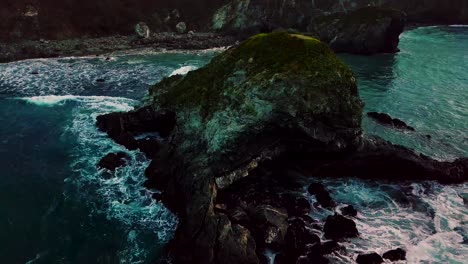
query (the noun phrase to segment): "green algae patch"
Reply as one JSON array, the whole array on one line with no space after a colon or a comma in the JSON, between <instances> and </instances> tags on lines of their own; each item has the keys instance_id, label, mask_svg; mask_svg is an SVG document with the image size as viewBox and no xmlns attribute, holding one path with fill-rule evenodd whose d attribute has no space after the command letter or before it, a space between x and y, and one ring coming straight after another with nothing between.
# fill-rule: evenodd
<instances>
[{"instance_id":1,"label":"green algae patch","mask_svg":"<svg viewBox=\"0 0 468 264\"><path fill-rule=\"evenodd\" d=\"M308 36L278 32L274 33L255 35L239 45L230 49L214 58L209 64L184 76L174 76L165 79L150 89L149 101L158 109L171 110L177 112L179 127L188 135L195 136L208 144L209 151L215 151L225 148L229 143L236 142L236 137L253 131L258 132L268 124L284 122L277 119L280 115L294 119L280 124L302 127L309 133L315 133L316 137L327 138L335 134L335 128L343 129L360 130L362 105L357 93L357 86L352 72L345 64L341 62L327 46L318 40ZM314 122L320 123L320 128L314 127Z\"/></svg>"}]
</instances>

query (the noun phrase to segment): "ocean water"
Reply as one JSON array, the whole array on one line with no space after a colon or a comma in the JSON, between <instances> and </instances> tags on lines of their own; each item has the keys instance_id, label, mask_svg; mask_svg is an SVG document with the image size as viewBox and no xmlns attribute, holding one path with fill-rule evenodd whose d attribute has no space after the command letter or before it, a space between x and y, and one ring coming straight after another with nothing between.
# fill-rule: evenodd
<instances>
[{"instance_id":1,"label":"ocean water","mask_svg":"<svg viewBox=\"0 0 468 264\"><path fill-rule=\"evenodd\" d=\"M144 170L149 163L142 153L127 151L95 128L95 119L97 115L110 112L131 110L146 93L148 86L173 73L183 73L206 64L217 50L196 52L182 52L117 54L107 61L105 57L96 57L30 60L0 65L0 159L0 263L150 263L160 258L163 247L172 236L177 225L177 219L162 205L151 198L152 194L143 188ZM96 164L107 152L126 151L131 157L130 165L117 171L114 178L97 169Z\"/></svg>"},{"instance_id":2,"label":"ocean water","mask_svg":"<svg viewBox=\"0 0 468 264\"><path fill-rule=\"evenodd\" d=\"M31 60L0 65L0 210L0 263L151 263L159 258L163 247L172 236L178 221L163 205L152 200L149 192L142 187L144 167L149 163L141 153L127 151L110 140L95 128L95 117L102 113L131 110L146 93L148 86L168 75L187 72L206 64L219 50L199 51L201 52L127 53L109 55L110 61L103 57L95 57ZM340 55L354 70L358 78L360 93L366 104L366 111L386 112L405 121L417 129L412 133L397 131L383 127L366 118L363 124L366 133L379 135L396 143L403 144L440 159L451 159L468 154L468 27L430 27L408 31L401 35L400 53L394 55L362 56ZM336 263L349 263L361 252L376 251L380 253L396 247L408 249L408 263L465 263L468 256L468 209L462 197L468 198L468 184L444 186L434 183L396 183L368 181L350 178L338 180L322 180L330 189L335 200L342 206L352 203L360 212L356 220L361 237L344 243L348 249L346 253L329 257ZM95 166L103 155L116 151L125 151L131 156L130 165L117 171L114 178L99 170ZM311 216L322 219L333 212L325 210L316 210Z\"/></svg>"}]
</instances>

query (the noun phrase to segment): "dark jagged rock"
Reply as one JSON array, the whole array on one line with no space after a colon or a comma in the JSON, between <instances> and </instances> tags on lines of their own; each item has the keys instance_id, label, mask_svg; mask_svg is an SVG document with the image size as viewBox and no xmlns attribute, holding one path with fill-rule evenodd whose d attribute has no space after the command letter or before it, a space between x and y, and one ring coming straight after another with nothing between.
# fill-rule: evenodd
<instances>
[{"instance_id":1,"label":"dark jagged rock","mask_svg":"<svg viewBox=\"0 0 468 264\"><path fill-rule=\"evenodd\" d=\"M275 208L271 206L267 205L261 205L253 209L254 210L250 214L251 223L252 227L252 232L257 243L257 246L263 247L267 246L275 248L280 248L284 243L286 232L288 229L288 221L287 223L288 216L286 210L279 208Z\"/></svg>"},{"instance_id":2,"label":"dark jagged rock","mask_svg":"<svg viewBox=\"0 0 468 264\"><path fill-rule=\"evenodd\" d=\"M346 216L356 217L357 215L357 210L351 205L349 205L341 209L342 214Z\"/></svg>"},{"instance_id":3,"label":"dark jagged rock","mask_svg":"<svg viewBox=\"0 0 468 264\"><path fill-rule=\"evenodd\" d=\"M393 53L398 51L399 35L403 32L406 21L406 17L405 13L395 10L376 7L366 7L358 10L345 13L338 13L313 19L308 29L312 35L316 36L323 41L329 44L331 48L337 52L343 52L363 54L371 54L383 52L388 53Z\"/></svg>"},{"instance_id":4,"label":"dark jagged rock","mask_svg":"<svg viewBox=\"0 0 468 264\"><path fill-rule=\"evenodd\" d=\"M357 150L350 153L335 157L335 160L326 164L314 169L314 175L319 176L331 176L335 177L354 176L372 179L387 179L400 181L415 180L434 180L443 183L460 183L468 180L468 158L461 158L451 162L443 162L437 161L400 145L395 145L378 137L369 136L362 139L362 144Z\"/></svg>"},{"instance_id":5,"label":"dark jagged rock","mask_svg":"<svg viewBox=\"0 0 468 264\"><path fill-rule=\"evenodd\" d=\"M311 209L311 205L309 201L304 197L301 195L296 194L292 193L287 193L282 197L282 201L285 207L288 211L288 214L292 216L307 216Z\"/></svg>"},{"instance_id":6,"label":"dark jagged rock","mask_svg":"<svg viewBox=\"0 0 468 264\"><path fill-rule=\"evenodd\" d=\"M120 152L118 153L110 153L108 154L99 161L98 166L100 168L106 169L112 171L116 170L116 169L125 165L126 164L129 157L126 153Z\"/></svg>"},{"instance_id":7,"label":"dark jagged rock","mask_svg":"<svg viewBox=\"0 0 468 264\"><path fill-rule=\"evenodd\" d=\"M402 260L406 260L406 251L400 248L396 248L398 249L391 250L384 253L382 257L385 259L388 259L393 262L396 261Z\"/></svg>"},{"instance_id":8,"label":"dark jagged rock","mask_svg":"<svg viewBox=\"0 0 468 264\"><path fill-rule=\"evenodd\" d=\"M376 253L371 253L367 254L361 254L357 257L356 262L359 264L379 264L384 262L384 261L381 256Z\"/></svg>"},{"instance_id":9,"label":"dark jagged rock","mask_svg":"<svg viewBox=\"0 0 468 264\"><path fill-rule=\"evenodd\" d=\"M315 244L320 242L320 238L309 230L304 221L298 218L294 218L289 225L285 239L286 244L284 250L284 256L286 263L294 263L300 255L306 255L306 246L310 244Z\"/></svg>"},{"instance_id":10,"label":"dark jagged rock","mask_svg":"<svg viewBox=\"0 0 468 264\"><path fill-rule=\"evenodd\" d=\"M341 240L347 238L357 237L359 234L354 221L343 216L335 213L335 215L327 217L324 227L324 236L329 239L337 240Z\"/></svg>"},{"instance_id":11,"label":"dark jagged rock","mask_svg":"<svg viewBox=\"0 0 468 264\"><path fill-rule=\"evenodd\" d=\"M136 141L135 136L142 133L153 132L158 132L162 137L167 137L173 129L175 125L175 114L171 112L163 113L156 113L152 107L144 107L132 112L122 113L113 113L102 115L97 117L97 125L100 130L107 133L110 137L120 144L131 150L134 150L141 147L144 152L148 154L153 154L152 150L148 149L148 146L156 146L155 142Z\"/></svg>"},{"instance_id":12,"label":"dark jagged rock","mask_svg":"<svg viewBox=\"0 0 468 264\"><path fill-rule=\"evenodd\" d=\"M313 195L315 195L318 202L322 207L327 208L333 208L336 204L331 197L329 191L327 190L326 189L324 185L320 183L312 183L308 188L308 192Z\"/></svg>"},{"instance_id":13,"label":"dark jagged rock","mask_svg":"<svg viewBox=\"0 0 468 264\"><path fill-rule=\"evenodd\" d=\"M344 246L339 245L336 241L326 241L328 242L321 243L317 243L308 249L307 257L311 260L321 259L324 255L332 254L334 252L341 252L345 251L345 250Z\"/></svg>"},{"instance_id":14,"label":"dark jagged rock","mask_svg":"<svg viewBox=\"0 0 468 264\"><path fill-rule=\"evenodd\" d=\"M151 139L143 139L137 140L138 149L144 153L150 159L154 157L160 149L161 147L159 140L149 138Z\"/></svg>"},{"instance_id":15,"label":"dark jagged rock","mask_svg":"<svg viewBox=\"0 0 468 264\"><path fill-rule=\"evenodd\" d=\"M383 125L389 126L400 129L412 131L416 131L413 127L409 126L404 122L399 119L395 118L393 118L387 114L383 113L371 112L367 112L367 116L379 123Z\"/></svg>"},{"instance_id":16,"label":"dark jagged rock","mask_svg":"<svg viewBox=\"0 0 468 264\"><path fill-rule=\"evenodd\" d=\"M282 0L254 0L250 1L232 0L215 12L212 21L212 26L213 30L221 31L233 34L249 35L256 34L263 32L271 32L275 29L280 28L293 28L304 31L312 16L318 14L320 15L324 13L316 8L313 1L299 0L300 1Z\"/></svg>"}]
</instances>

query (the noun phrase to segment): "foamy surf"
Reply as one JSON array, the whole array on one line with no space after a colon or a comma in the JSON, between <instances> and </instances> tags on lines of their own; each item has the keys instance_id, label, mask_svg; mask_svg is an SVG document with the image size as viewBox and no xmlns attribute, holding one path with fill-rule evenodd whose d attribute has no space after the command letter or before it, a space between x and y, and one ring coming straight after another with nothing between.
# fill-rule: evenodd
<instances>
[{"instance_id":1,"label":"foamy surf","mask_svg":"<svg viewBox=\"0 0 468 264\"><path fill-rule=\"evenodd\" d=\"M400 247L406 250L408 261L403 263L464 263L464 259L468 254L468 246L463 243L463 236L456 231L461 226L466 226L468 222L468 208L464 206L462 198L458 195L468 188L468 184L445 186L435 183L401 184L393 184L356 179L326 179L321 181L331 192L332 196L338 204L338 209L346 205L353 205L359 212L355 221L361 237L343 242L347 250L346 254L335 254L329 258L335 263L353 263L358 255L362 253L376 252L382 254L386 251ZM317 219L324 219L335 212L325 209L315 209L311 216ZM316 202L315 197L307 194L311 203Z\"/></svg>"},{"instance_id":2,"label":"foamy surf","mask_svg":"<svg viewBox=\"0 0 468 264\"><path fill-rule=\"evenodd\" d=\"M77 139L77 143L73 150L74 162L70 165L77 176L67 177L66 182L81 195L81 199L94 207L96 213L105 215L107 219L119 222L128 234L127 245L117 253L124 263L139 263L147 258L148 249L142 246L143 237L153 235L162 245L171 239L177 225L177 218L167 209L163 205L152 198L152 193L142 186L145 179L144 170L150 163L140 151L129 151L113 142L106 134L99 131L95 125L95 118L100 114L131 109L136 101L123 98L101 97L67 97L35 98L33 102L59 103L64 100L76 100L82 103L80 107L73 107L73 121L66 129L66 133ZM96 166L101 158L111 152L126 152L131 158L127 165L110 174L106 171L100 170Z\"/></svg>"},{"instance_id":3,"label":"foamy surf","mask_svg":"<svg viewBox=\"0 0 468 264\"><path fill-rule=\"evenodd\" d=\"M91 104L98 104L107 105L116 109L116 111L128 111L132 109L136 101L131 99L118 97L100 96L86 96L64 95L48 95L46 96L18 97L12 99L22 100L34 105L41 106L52 107L58 105L62 105L69 101L74 101L82 103Z\"/></svg>"},{"instance_id":4,"label":"foamy surf","mask_svg":"<svg viewBox=\"0 0 468 264\"><path fill-rule=\"evenodd\" d=\"M181 75L185 75L189 73L191 71L198 69L198 67L193 66L189 65L191 66L184 66L178 69L173 71L169 76Z\"/></svg>"}]
</instances>

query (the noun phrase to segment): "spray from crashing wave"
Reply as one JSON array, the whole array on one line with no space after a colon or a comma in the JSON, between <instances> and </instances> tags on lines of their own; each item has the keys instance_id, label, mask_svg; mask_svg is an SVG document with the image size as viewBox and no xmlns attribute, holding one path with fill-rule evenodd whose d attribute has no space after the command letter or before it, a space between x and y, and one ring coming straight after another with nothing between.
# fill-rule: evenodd
<instances>
[{"instance_id":1,"label":"spray from crashing wave","mask_svg":"<svg viewBox=\"0 0 468 264\"><path fill-rule=\"evenodd\" d=\"M78 194L80 200L86 202L92 209L93 213L105 215L108 220L115 221L121 225L127 234L127 245L118 252L119 259L124 263L141 263L147 260L148 249L144 248L141 236L148 232L152 233L162 245L172 238L177 224L177 218L159 202L155 201L152 197L153 193L142 186L145 179L143 174L150 161L139 151L129 151L116 144L103 133L99 132L95 125L96 117L101 114L112 112L132 110L137 101L125 98L101 96L42 96L15 98L37 106L46 107L72 107L72 123L65 129L65 133L78 140L72 151L73 159L71 166L75 174L64 180L70 187L74 195ZM114 173L98 169L96 165L101 157L110 152L126 152L131 158L128 165L119 169Z\"/></svg>"}]
</instances>

